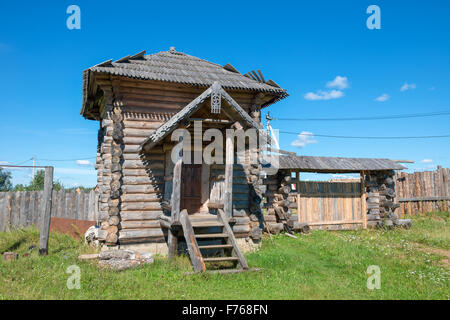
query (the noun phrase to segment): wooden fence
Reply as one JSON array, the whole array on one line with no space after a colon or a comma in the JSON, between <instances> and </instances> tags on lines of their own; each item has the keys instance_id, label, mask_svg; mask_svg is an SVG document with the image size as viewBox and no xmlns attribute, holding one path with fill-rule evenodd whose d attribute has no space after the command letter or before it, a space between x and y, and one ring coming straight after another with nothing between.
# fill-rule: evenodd
<instances>
[{"instance_id":1,"label":"wooden fence","mask_svg":"<svg viewBox=\"0 0 450 320\"><path fill-rule=\"evenodd\" d=\"M420 213L424 213L436 211L446 211L450 210L449 168L443 168L439 166L436 171L415 172L413 173L400 172L397 174L396 189L397 200L401 205L398 212L402 217L406 214L412 215Z\"/></svg>"},{"instance_id":2,"label":"wooden fence","mask_svg":"<svg viewBox=\"0 0 450 320\"><path fill-rule=\"evenodd\" d=\"M322 229L337 230L361 228L366 228L366 220L365 193L362 193L361 182L326 182L300 181L297 185L297 213L299 222L306 222L314 229Z\"/></svg>"},{"instance_id":3,"label":"wooden fence","mask_svg":"<svg viewBox=\"0 0 450 320\"><path fill-rule=\"evenodd\" d=\"M32 225L39 225L39 218L41 214L43 206L43 191L23 191L19 192L0 192L0 231L6 231L13 227L24 227ZM58 218L68 218L78 220L97 220L98 214L98 197L95 191L86 192L68 191L53 191L52 200L52 207L51 216Z\"/></svg>"}]
</instances>

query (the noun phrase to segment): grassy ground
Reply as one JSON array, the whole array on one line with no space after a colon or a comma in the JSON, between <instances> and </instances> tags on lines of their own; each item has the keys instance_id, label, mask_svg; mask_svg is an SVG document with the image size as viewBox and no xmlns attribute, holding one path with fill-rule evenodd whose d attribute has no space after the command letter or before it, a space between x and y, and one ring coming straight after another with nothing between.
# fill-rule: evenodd
<instances>
[{"instance_id":1,"label":"grassy ground","mask_svg":"<svg viewBox=\"0 0 450 320\"><path fill-rule=\"evenodd\" d=\"M297 240L281 235L264 239L261 251L246 255L249 266L263 269L258 272L229 275L206 275L184 276L185 272L191 270L189 259L182 257L172 264L163 258L157 258L154 264L140 267L136 269L119 272L98 269L94 262L81 262L76 259L79 254L93 251L80 242L60 234L52 234L50 238L50 254L46 257L39 257L34 249L28 257L22 257L15 261L0 261L0 299L450 299L450 269L449 264L450 242L449 213L434 213L429 215L413 218L413 229L388 231L378 230L344 231L337 232L315 231L308 235L300 235ZM39 233L35 228L0 234L0 252L13 251L23 254L29 252L29 245L37 245ZM369 290L366 285L367 277L366 270L369 265L378 265L381 270L381 289ZM65 270L74 263L81 268L81 289L68 290L66 284L69 275Z\"/></svg>"}]
</instances>

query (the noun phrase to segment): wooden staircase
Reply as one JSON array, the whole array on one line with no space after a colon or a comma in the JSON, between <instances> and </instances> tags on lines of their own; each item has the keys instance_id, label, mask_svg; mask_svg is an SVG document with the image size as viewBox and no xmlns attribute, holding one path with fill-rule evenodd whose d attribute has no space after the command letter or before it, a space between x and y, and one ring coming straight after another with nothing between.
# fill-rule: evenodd
<instances>
[{"instance_id":1,"label":"wooden staircase","mask_svg":"<svg viewBox=\"0 0 450 320\"><path fill-rule=\"evenodd\" d=\"M236 240L227 218L222 210L218 209L218 215L189 216L185 209L180 214L180 220L184 237L186 241L188 251L195 272L203 272L209 270L217 264L221 264L226 263L237 271L245 271L249 268L243 255L238 248ZM231 268L224 269L222 265L220 270L226 270Z\"/></svg>"}]
</instances>

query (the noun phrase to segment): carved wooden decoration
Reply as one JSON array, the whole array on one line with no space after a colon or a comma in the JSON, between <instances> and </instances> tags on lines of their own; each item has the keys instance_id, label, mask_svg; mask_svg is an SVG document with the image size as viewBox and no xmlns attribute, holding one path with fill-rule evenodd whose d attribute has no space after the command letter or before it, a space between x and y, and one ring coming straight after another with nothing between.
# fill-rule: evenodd
<instances>
[{"instance_id":1,"label":"carved wooden decoration","mask_svg":"<svg viewBox=\"0 0 450 320\"><path fill-rule=\"evenodd\" d=\"M211 96L211 113L214 114L220 114L221 110L221 94L218 92L213 92Z\"/></svg>"}]
</instances>

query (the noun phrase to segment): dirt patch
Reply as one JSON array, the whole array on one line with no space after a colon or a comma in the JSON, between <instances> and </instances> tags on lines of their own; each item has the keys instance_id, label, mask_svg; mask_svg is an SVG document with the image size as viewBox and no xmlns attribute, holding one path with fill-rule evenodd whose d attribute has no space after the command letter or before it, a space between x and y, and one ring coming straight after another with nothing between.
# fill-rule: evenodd
<instances>
[{"instance_id":1,"label":"dirt patch","mask_svg":"<svg viewBox=\"0 0 450 320\"><path fill-rule=\"evenodd\" d=\"M417 249L421 251L426 253L430 253L442 256L444 257L441 261L444 265L449 266L450 266L450 250L443 249L426 246L425 246L422 244L417 244Z\"/></svg>"},{"instance_id":2,"label":"dirt patch","mask_svg":"<svg viewBox=\"0 0 450 320\"><path fill-rule=\"evenodd\" d=\"M52 232L54 231L62 233L67 234L77 239L83 238L85 233L89 227L95 225L96 223L95 221L83 220L77 220L73 219L61 218L51 217L50 230Z\"/></svg>"}]
</instances>

